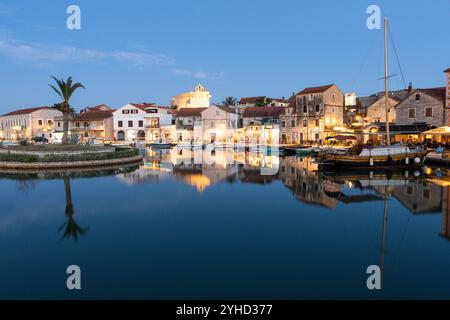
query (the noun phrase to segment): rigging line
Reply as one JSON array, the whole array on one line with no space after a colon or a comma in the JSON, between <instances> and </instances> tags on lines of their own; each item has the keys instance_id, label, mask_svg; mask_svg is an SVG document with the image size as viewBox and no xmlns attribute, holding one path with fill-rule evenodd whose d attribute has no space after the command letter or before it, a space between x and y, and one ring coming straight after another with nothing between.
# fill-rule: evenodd
<instances>
[{"instance_id":1,"label":"rigging line","mask_svg":"<svg viewBox=\"0 0 450 320\"><path fill-rule=\"evenodd\" d=\"M393 261L394 268L395 270L395 266L397 261L398 254L400 253L400 251L406 232L410 222L411 216L411 214L408 214L408 219L407 221L401 237L398 247L394 255L394 259L393 257L394 263Z\"/></svg>"},{"instance_id":2,"label":"rigging line","mask_svg":"<svg viewBox=\"0 0 450 320\"><path fill-rule=\"evenodd\" d=\"M396 48L393 38L390 26L390 24L388 24L388 30L391 41L393 48L397 63L398 64L402 79L405 88L406 88L406 84L403 72L399 59Z\"/></svg>"},{"instance_id":3,"label":"rigging line","mask_svg":"<svg viewBox=\"0 0 450 320\"><path fill-rule=\"evenodd\" d=\"M368 57L374 46L375 42L376 41L371 41L368 47L368 49L363 58L359 69L357 73L354 77L351 84L351 88L354 88L356 81L359 79L362 72L366 65L366 63L368 59Z\"/></svg>"}]
</instances>

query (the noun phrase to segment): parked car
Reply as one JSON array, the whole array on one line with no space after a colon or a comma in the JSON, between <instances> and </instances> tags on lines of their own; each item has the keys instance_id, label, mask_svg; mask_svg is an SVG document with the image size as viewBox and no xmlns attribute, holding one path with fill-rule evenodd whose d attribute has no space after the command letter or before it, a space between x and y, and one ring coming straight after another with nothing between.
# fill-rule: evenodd
<instances>
[{"instance_id":1,"label":"parked car","mask_svg":"<svg viewBox=\"0 0 450 320\"><path fill-rule=\"evenodd\" d=\"M40 136L32 138L32 140L34 143L41 144L48 144L49 142L49 140L48 139L44 137L38 137Z\"/></svg>"},{"instance_id":2,"label":"parked car","mask_svg":"<svg viewBox=\"0 0 450 320\"><path fill-rule=\"evenodd\" d=\"M14 146L18 146L19 144L18 142L5 140L6 141L2 141L0 144L0 146L5 147Z\"/></svg>"}]
</instances>

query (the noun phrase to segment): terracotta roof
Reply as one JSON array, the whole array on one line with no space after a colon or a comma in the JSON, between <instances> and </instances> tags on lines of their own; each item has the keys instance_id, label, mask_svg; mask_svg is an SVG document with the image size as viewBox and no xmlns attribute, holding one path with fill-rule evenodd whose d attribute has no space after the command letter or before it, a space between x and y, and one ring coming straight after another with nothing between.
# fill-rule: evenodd
<instances>
[{"instance_id":1,"label":"terracotta roof","mask_svg":"<svg viewBox=\"0 0 450 320\"><path fill-rule=\"evenodd\" d=\"M182 108L177 111L177 117L191 117L196 116L200 117L201 116L201 112L207 109L208 108Z\"/></svg>"},{"instance_id":2,"label":"terracotta roof","mask_svg":"<svg viewBox=\"0 0 450 320\"><path fill-rule=\"evenodd\" d=\"M264 117L278 117L285 112L285 107L249 107L244 110L243 118Z\"/></svg>"},{"instance_id":3,"label":"terracotta roof","mask_svg":"<svg viewBox=\"0 0 450 320\"><path fill-rule=\"evenodd\" d=\"M306 88L299 92L298 95L307 94L320 93L324 92L333 86L335 85L333 84L329 84L331 85L325 85L321 86L313 87Z\"/></svg>"},{"instance_id":4,"label":"terracotta roof","mask_svg":"<svg viewBox=\"0 0 450 320\"><path fill-rule=\"evenodd\" d=\"M144 109L151 107L155 107L155 104L153 103L147 103L143 102L145 103L130 103L130 105L131 105L142 110L146 110Z\"/></svg>"},{"instance_id":5,"label":"terracotta roof","mask_svg":"<svg viewBox=\"0 0 450 320\"><path fill-rule=\"evenodd\" d=\"M36 111L43 110L54 110L54 108L46 106L43 106L39 107L29 108L16 110L5 114L2 116L8 116L19 115L28 114Z\"/></svg>"},{"instance_id":6,"label":"terracotta roof","mask_svg":"<svg viewBox=\"0 0 450 320\"><path fill-rule=\"evenodd\" d=\"M287 106L287 108L293 109L292 110L291 114L296 114L296 96L294 95L292 96L287 100L289 104Z\"/></svg>"},{"instance_id":7,"label":"terracotta roof","mask_svg":"<svg viewBox=\"0 0 450 320\"><path fill-rule=\"evenodd\" d=\"M253 104L259 102L265 101L266 97L267 96L257 96L255 97L245 97L240 99L239 104L246 104L248 103Z\"/></svg>"},{"instance_id":8,"label":"terracotta roof","mask_svg":"<svg viewBox=\"0 0 450 320\"><path fill-rule=\"evenodd\" d=\"M83 110L84 111L105 111L110 110L112 109L105 104L99 104L101 105L97 105L92 107L88 107Z\"/></svg>"},{"instance_id":9,"label":"terracotta roof","mask_svg":"<svg viewBox=\"0 0 450 320\"><path fill-rule=\"evenodd\" d=\"M113 115L114 110L110 109L110 110L98 110L93 109L95 110L89 110L75 116L72 120L75 121L90 121L101 120L109 118Z\"/></svg>"},{"instance_id":10,"label":"terracotta roof","mask_svg":"<svg viewBox=\"0 0 450 320\"><path fill-rule=\"evenodd\" d=\"M235 109L232 108L227 106L216 106L220 109L228 113L236 113Z\"/></svg>"}]
</instances>

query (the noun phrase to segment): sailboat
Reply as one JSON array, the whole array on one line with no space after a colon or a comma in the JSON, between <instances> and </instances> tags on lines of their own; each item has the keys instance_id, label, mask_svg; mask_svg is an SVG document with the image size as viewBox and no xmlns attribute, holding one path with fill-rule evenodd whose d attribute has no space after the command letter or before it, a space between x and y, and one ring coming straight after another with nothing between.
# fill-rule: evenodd
<instances>
[{"instance_id":1,"label":"sailboat","mask_svg":"<svg viewBox=\"0 0 450 320\"><path fill-rule=\"evenodd\" d=\"M386 125L386 146L366 147L356 146L346 151L327 151L319 153L319 162L321 166L331 165L349 167L364 167L387 166L420 166L428 152L420 147L411 148L404 145L391 145L390 137L389 118L389 88L388 83L389 79L388 72L388 58L387 35L387 18L384 18L384 58L385 74L384 78L385 82L385 103Z\"/></svg>"}]
</instances>

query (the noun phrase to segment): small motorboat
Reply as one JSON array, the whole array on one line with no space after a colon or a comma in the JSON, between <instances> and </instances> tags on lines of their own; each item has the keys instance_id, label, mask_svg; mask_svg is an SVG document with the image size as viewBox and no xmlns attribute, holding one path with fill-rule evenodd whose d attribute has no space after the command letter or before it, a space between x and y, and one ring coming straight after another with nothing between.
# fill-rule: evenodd
<instances>
[{"instance_id":1,"label":"small motorboat","mask_svg":"<svg viewBox=\"0 0 450 320\"><path fill-rule=\"evenodd\" d=\"M145 146L153 148L158 149L169 149L173 148L176 144L170 143L156 142L158 143L150 143Z\"/></svg>"}]
</instances>

